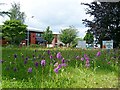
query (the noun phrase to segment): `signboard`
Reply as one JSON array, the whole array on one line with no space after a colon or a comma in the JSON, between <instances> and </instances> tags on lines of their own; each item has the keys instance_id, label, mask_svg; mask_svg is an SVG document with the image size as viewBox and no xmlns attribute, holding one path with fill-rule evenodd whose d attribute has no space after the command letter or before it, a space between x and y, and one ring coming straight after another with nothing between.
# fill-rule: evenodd
<instances>
[{"instance_id":1,"label":"signboard","mask_svg":"<svg viewBox=\"0 0 120 90\"><path fill-rule=\"evenodd\" d=\"M86 44L86 48L92 49L94 45L92 44Z\"/></svg>"},{"instance_id":2,"label":"signboard","mask_svg":"<svg viewBox=\"0 0 120 90\"><path fill-rule=\"evenodd\" d=\"M103 41L102 48L109 49L113 49L113 40L109 40L111 41Z\"/></svg>"},{"instance_id":3,"label":"signboard","mask_svg":"<svg viewBox=\"0 0 120 90\"><path fill-rule=\"evenodd\" d=\"M75 47L80 48L86 48L86 41L78 41L78 45Z\"/></svg>"}]
</instances>

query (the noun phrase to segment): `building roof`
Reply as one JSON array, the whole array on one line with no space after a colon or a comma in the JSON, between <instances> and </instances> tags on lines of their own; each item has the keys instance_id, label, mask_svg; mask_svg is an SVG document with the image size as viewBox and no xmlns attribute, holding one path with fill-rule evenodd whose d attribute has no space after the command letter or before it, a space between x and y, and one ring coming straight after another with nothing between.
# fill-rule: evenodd
<instances>
[{"instance_id":1,"label":"building roof","mask_svg":"<svg viewBox=\"0 0 120 90\"><path fill-rule=\"evenodd\" d=\"M41 29L31 27L27 27L27 31L40 32L45 32ZM53 32L53 34L61 34L58 32Z\"/></svg>"},{"instance_id":2,"label":"building roof","mask_svg":"<svg viewBox=\"0 0 120 90\"><path fill-rule=\"evenodd\" d=\"M53 32L53 34L61 34L58 32Z\"/></svg>"},{"instance_id":3,"label":"building roof","mask_svg":"<svg viewBox=\"0 0 120 90\"><path fill-rule=\"evenodd\" d=\"M43 30L41 29L31 27L27 27L27 31L31 31L38 32L43 32Z\"/></svg>"}]
</instances>

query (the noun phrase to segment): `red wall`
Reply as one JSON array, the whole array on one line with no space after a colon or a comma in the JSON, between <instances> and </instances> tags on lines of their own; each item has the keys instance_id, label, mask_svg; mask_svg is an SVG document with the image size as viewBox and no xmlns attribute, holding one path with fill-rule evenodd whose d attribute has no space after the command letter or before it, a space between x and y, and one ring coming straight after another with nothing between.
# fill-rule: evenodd
<instances>
[{"instance_id":1,"label":"red wall","mask_svg":"<svg viewBox=\"0 0 120 90\"><path fill-rule=\"evenodd\" d=\"M30 44L36 44L36 33L31 33L30 36Z\"/></svg>"}]
</instances>

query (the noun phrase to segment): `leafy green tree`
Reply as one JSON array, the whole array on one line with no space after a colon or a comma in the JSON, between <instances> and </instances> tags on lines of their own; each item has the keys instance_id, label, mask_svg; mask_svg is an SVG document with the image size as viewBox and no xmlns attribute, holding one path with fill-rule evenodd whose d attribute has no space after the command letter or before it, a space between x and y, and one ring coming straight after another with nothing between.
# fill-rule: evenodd
<instances>
[{"instance_id":1,"label":"leafy green tree","mask_svg":"<svg viewBox=\"0 0 120 90\"><path fill-rule=\"evenodd\" d=\"M93 43L94 39L94 37L92 33L91 32L87 32L84 38L85 41L86 39L86 43L91 44Z\"/></svg>"},{"instance_id":2,"label":"leafy green tree","mask_svg":"<svg viewBox=\"0 0 120 90\"><path fill-rule=\"evenodd\" d=\"M75 40L74 39L77 37L77 33L78 33L76 28L73 27L73 26L69 26L71 27L61 30L60 35L60 39L63 43L67 45L68 43L70 45L71 42Z\"/></svg>"},{"instance_id":3,"label":"leafy green tree","mask_svg":"<svg viewBox=\"0 0 120 90\"><path fill-rule=\"evenodd\" d=\"M12 7L9 12L10 12L10 16L9 14L10 20L15 20L13 19L20 20L22 22L24 22L25 17L25 13L24 12L20 12L20 4L19 3L17 4L18 3L14 3L13 2Z\"/></svg>"},{"instance_id":4,"label":"leafy green tree","mask_svg":"<svg viewBox=\"0 0 120 90\"><path fill-rule=\"evenodd\" d=\"M26 28L27 26L23 24L20 20L8 20L4 22L4 25L2 25L2 33L3 35L2 36L6 39L10 41L10 43L14 45L14 44L19 45L22 39L23 40L24 40L26 36L25 33L26 35Z\"/></svg>"},{"instance_id":5,"label":"leafy green tree","mask_svg":"<svg viewBox=\"0 0 120 90\"><path fill-rule=\"evenodd\" d=\"M89 15L94 16L93 20L88 20L86 19L82 21L84 21L83 23L88 27L90 27L89 31L93 32L93 34L94 34L96 38L96 42L101 43L102 45L102 40L109 39L113 39L114 43L114 45L115 47L119 45L120 43L120 36L119 38L120 32L120 2L92 2L91 4L85 3L82 4L88 6L86 13L87 14L91 14Z\"/></svg>"},{"instance_id":6,"label":"leafy green tree","mask_svg":"<svg viewBox=\"0 0 120 90\"><path fill-rule=\"evenodd\" d=\"M50 27L49 25L46 29L46 32L45 30L42 37L49 43L47 44L51 44L51 43L53 39L53 34L51 29L50 31Z\"/></svg>"}]
</instances>

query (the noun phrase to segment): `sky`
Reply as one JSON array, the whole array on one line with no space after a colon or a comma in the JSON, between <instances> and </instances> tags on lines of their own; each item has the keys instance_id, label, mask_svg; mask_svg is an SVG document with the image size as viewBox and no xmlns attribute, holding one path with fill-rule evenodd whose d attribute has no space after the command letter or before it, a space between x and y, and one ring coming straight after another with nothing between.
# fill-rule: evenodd
<instances>
[{"instance_id":1,"label":"sky","mask_svg":"<svg viewBox=\"0 0 120 90\"><path fill-rule=\"evenodd\" d=\"M94 0L0 0L0 3L5 3L4 5L0 5L0 10L7 11L11 8L11 3L15 2L16 3L20 3L21 11L21 12L25 12L26 16L25 23L26 25L27 23L28 27L36 28L44 30L48 27L46 26L50 26L50 28L53 32L57 32L57 33L61 31L61 29L64 29L72 25L79 31L78 36L79 37L83 38L85 36L85 32L86 32L88 28L83 24L82 19L87 19L92 20L93 17L90 17L90 15L86 15L85 7L86 8L88 7L84 5L81 5L81 3L89 3L93 1ZM8 17L0 17L0 24L2 24L6 19L7 21Z\"/></svg>"}]
</instances>

